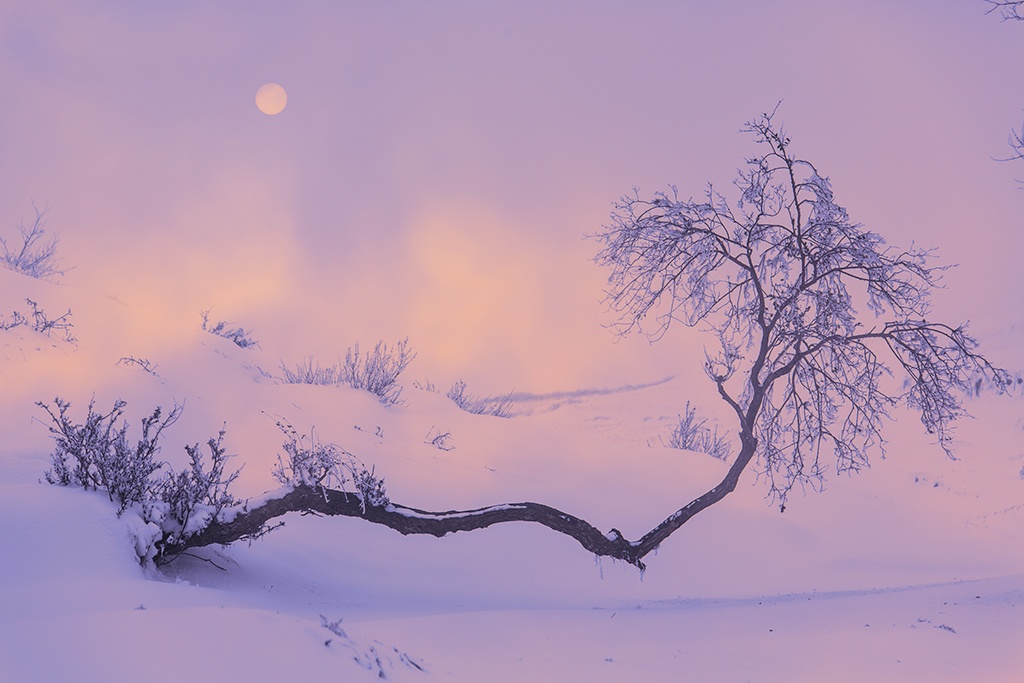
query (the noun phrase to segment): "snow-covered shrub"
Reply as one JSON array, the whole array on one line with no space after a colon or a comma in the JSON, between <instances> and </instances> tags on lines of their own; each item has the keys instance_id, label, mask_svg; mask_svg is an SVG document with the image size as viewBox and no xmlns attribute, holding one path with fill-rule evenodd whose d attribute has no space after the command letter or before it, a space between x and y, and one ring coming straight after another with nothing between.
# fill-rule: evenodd
<instances>
[{"instance_id":1,"label":"snow-covered shrub","mask_svg":"<svg viewBox=\"0 0 1024 683\"><path fill-rule=\"evenodd\" d=\"M360 463L358 467L354 468L351 473L354 487L363 507L363 512L368 507L382 507L389 504L390 500L386 493L384 479L375 475L375 467L367 468Z\"/></svg>"},{"instance_id":2,"label":"snow-covered shrub","mask_svg":"<svg viewBox=\"0 0 1024 683\"><path fill-rule=\"evenodd\" d=\"M341 467L342 453L336 445L319 441L314 428L309 435L300 435L297 431L287 420L279 419L275 423L286 437L282 445L283 455L278 453L278 459L272 471L273 476L282 484L293 487L302 485L323 488L344 486L346 477Z\"/></svg>"},{"instance_id":3,"label":"snow-covered shrub","mask_svg":"<svg viewBox=\"0 0 1024 683\"><path fill-rule=\"evenodd\" d=\"M0 318L0 329L8 330L23 326L28 327L33 331L50 336L54 330L63 332L65 341L74 345L78 340L72 335L73 324L69 321L72 314L70 309L61 316L51 319L39 306L35 301L27 298L25 300L31 309L27 315L17 310L13 311L10 318Z\"/></svg>"},{"instance_id":4,"label":"snow-covered shrub","mask_svg":"<svg viewBox=\"0 0 1024 683\"><path fill-rule=\"evenodd\" d=\"M346 351L345 359L340 368L341 380L354 388L368 391L376 395L384 405L393 405L399 402L402 387L396 382L398 377L417 355L409 349L407 337L389 348L382 340L377 342L372 353L368 352L361 358L358 343Z\"/></svg>"},{"instance_id":5,"label":"snow-covered shrub","mask_svg":"<svg viewBox=\"0 0 1024 683\"><path fill-rule=\"evenodd\" d=\"M159 376L156 372L157 365L148 359L131 356L120 358L116 365L124 364L125 366L133 365L142 369L147 373L157 377Z\"/></svg>"},{"instance_id":6,"label":"snow-covered shrub","mask_svg":"<svg viewBox=\"0 0 1024 683\"><path fill-rule=\"evenodd\" d=\"M56 256L59 239L56 235L48 240L44 239L47 209L40 211L36 208L36 217L31 227L26 227L23 222L18 227L20 241L10 244L0 237L0 264L14 271L39 279L44 279L64 275L67 271L60 267L60 261Z\"/></svg>"},{"instance_id":7,"label":"snow-covered shrub","mask_svg":"<svg viewBox=\"0 0 1024 683\"><path fill-rule=\"evenodd\" d=\"M110 500L118 505L118 517L132 504L146 502L152 495L152 476L163 464L154 459L159 450L159 438L164 429L174 423L181 414L181 406L175 406L165 417L159 407L142 420L142 435L134 445L129 443L127 420L118 427L126 402L119 399L108 413L96 412L94 400L90 402L85 422L76 425L69 416L70 403L56 397L55 408L42 402L36 402L50 416L52 423L48 428L55 441L55 448L51 456L52 467L44 475L49 483L106 491Z\"/></svg>"},{"instance_id":8,"label":"snow-covered shrub","mask_svg":"<svg viewBox=\"0 0 1024 683\"><path fill-rule=\"evenodd\" d=\"M449 441L452 435L450 431L443 432L438 428L432 427L428 432L424 440L425 444L431 445L440 450L447 452L456 449Z\"/></svg>"},{"instance_id":9,"label":"snow-covered shrub","mask_svg":"<svg viewBox=\"0 0 1024 683\"><path fill-rule=\"evenodd\" d=\"M730 454L730 445L728 439L723 435L719 435L717 425L713 431L706 426L707 419L697 417L696 410L687 402L684 410L684 414L679 417L678 423L669 439L668 447L705 453L719 460L728 461Z\"/></svg>"},{"instance_id":10,"label":"snow-covered shrub","mask_svg":"<svg viewBox=\"0 0 1024 683\"><path fill-rule=\"evenodd\" d=\"M460 409L473 414L494 416L505 418L510 417L512 408L511 393L496 397L477 397L466 391L466 383L460 379L450 388L446 394Z\"/></svg>"},{"instance_id":11,"label":"snow-covered shrub","mask_svg":"<svg viewBox=\"0 0 1024 683\"><path fill-rule=\"evenodd\" d=\"M286 437L282 445L283 455L279 454L272 473L275 478L284 485L293 487L304 486L317 487L324 491L329 488L346 491L350 482L365 512L367 507L381 507L389 504L383 477L377 476L373 467L368 468L353 454L332 443L325 443L318 438L313 428L308 435L300 434L286 419L280 418L274 422Z\"/></svg>"},{"instance_id":12,"label":"snow-covered shrub","mask_svg":"<svg viewBox=\"0 0 1024 683\"><path fill-rule=\"evenodd\" d=\"M190 460L189 468L176 474L169 472L158 484L157 492L159 500L166 505L166 512L170 517L164 520L163 529L166 533L165 540L173 542L202 530L213 520L218 518L225 509L241 503L228 490L239 474L240 468L226 475L225 467L229 456L222 444L225 431L221 430L216 438L211 438L206 442L210 452L210 470L205 470L203 455L198 443L185 448Z\"/></svg>"},{"instance_id":13,"label":"snow-covered shrub","mask_svg":"<svg viewBox=\"0 0 1024 683\"><path fill-rule=\"evenodd\" d=\"M345 385L370 392L377 396L384 405L393 405L399 402L402 388L397 382L398 377L415 357L415 353L409 350L407 338L390 347L380 340L375 346L374 350L361 356L358 342L346 351L344 360L330 366L323 366L312 358L307 358L291 369L282 363L283 380L288 384Z\"/></svg>"},{"instance_id":14,"label":"snow-covered shrub","mask_svg":"<svg viewBox=\"0 0 1024 683\"><path fill-rule=\"evenodd\" d=\"M118 399L108 413L98 412L91 400L84 423L75 423L69 415L70 403L57 397L52 407L42 402L37 403L52 419L48 428L55 443L50 469L45 472L45 479L52 484L104 491L116 506L119 518L129 511L129 523L136 538L136 551L143 562L158 556L163 545L202 531L228 508L240 504L228 491L240 472L226 474L225 465L229 457L222 445L224 431L208 441L211 457L210 470L205 469L200 445L185 446L191 462L189 469L176 473L165 463L156 459L160 449L159 441L165 429L175 423L184 409L178 404L165 415L159 406L141 421L142 434L133 445L128 438L128 422L121 420L127 402ZM156 474L167 466L162 477Z\"/></svg>"},{"instance_id":15,"label":"snow-covered shrub","mask_svg":"<svg viewBox=\"0 0 1024 683\"><path fill-rule=\"evenodd\" d=\"M340 364L329 366L323 366L312 358L308 357L296 365L294 371L282 362L281 367L285 382L291 384L305 384L330 386L342 383L340 379Z\"/></svg>"},{"instance_id":16,"label":"snow-covered shrub","mask_svg":"<svg viewBox=\"0 0 1024 683\"><path fill-rule=\"evenodd\" d=\"M201 329L212 334L229 340L241 348L249 348L258 346L259 342L252 338L252 330L247 330L241 327L231 327L234 323L222 320L215 323L210 322L209 315L212 309L208 309L200 312L202 319Z\"/></svg>"}]
</instances>

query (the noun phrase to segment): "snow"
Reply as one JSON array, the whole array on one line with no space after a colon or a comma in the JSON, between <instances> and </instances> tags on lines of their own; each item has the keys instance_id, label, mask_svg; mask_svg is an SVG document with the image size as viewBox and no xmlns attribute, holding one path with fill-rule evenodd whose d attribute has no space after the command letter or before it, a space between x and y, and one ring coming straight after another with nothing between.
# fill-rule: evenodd
<instances>
[{"instance_id":1,"label":"snow","mask_svg":"<svg viewBox=\"0 0 1024 683\"><path fill-rule=\"evenodd\" d=\"M479 509L466 511L456 511L437 513L433 513L411 509L403 506L387 505L386 509L406 517L421 519L443 520L447 519L464 518L499 511L517 509L523 509L524 506L511 504L501 504Z\"/></svg>"},{"instance_id":2,"label":"snow","mask_svg":"<svg viewBox=\"0 0 1024 683\"><path fill-rule=\"evenodd\" d=\"M642 576L627 564L593 558L573 540L535 524L511 523L440 538L402 535L359 519L288 515L285 526L250 544L200 549L160 569L139 565L133 540L147 532L130 510L120 518L103 493L46 485L50 439L34 400L69 399L77 416L95 395L98 408L124 397L133 425L154 406L185 402L184 416L167 433L161 456L179 469L185 462L184 445L203 441L226 425L225 444L243 468L237 491L254 505L282 494L270 473L282 441L273 415L343 447L384 476L392 501L421 510L503 509L523 500L548 504L633 540L717 481L727 466L707 456L662 447L689 387L678 378L642 377L624 387L581 387L545 394L517 393L514 417L503 419L465 414L444 396L413 388L415 362L403 377L405 404L385 408L371 395L347 388L284 384L272 377L281 360L272 348L244 349L197 329L173 331L174 344L121 333L151 315L145 300L127 305L81 288L40 282L0 269L0 311L30 296L48 311L72 308L78 346L21 329L0 332L0 427L0 681L178 679L198 673L215 680L353 680L458 681L864 681L1016 681L1024 674L1024 438L1024 403L985 394L969 406L977 418L962 425L956 462L929 443L912 415L901 415L890 431L890 456L859 476L832 478L823 493L793 497L783 515L767 505L752 473L728 499L697 516L663 544ZM452 435L453 450L439 450L423 437L439 426ZM130 354L157 363L159 376L116 361ZM403 515L452 516L397 508Z\"/></svg>"},{"instance_id":3,"label":"snow","mask_svg":"<svg viewBox=\"0 0 1024 683\"><path fill-rule=\"evenodd\" d=\"M569 681L1024 681L1024 382L1005 400L984 389L958 435L957 461L948 460L907 413L888 429L889 456L858 476L831 477L822 493L795 491L781 514L751 471L723 502L699 514L647 557L647 571L590 555L576 541L536 524L510 523L444 537L406 536L359 519L288 514L285 526L254 542L197 550L160 569L137 562L156 530L130 508L119 519L105 494L48 485L43 479L52 445L38 401L71 400L75 417L124 397L133 431L155 406L185 406L159 454L178 471L189 464L183 446L204 443L223 428L231 467L244 467L233 491L254 506L285 494L272 472L281 448L280 420L339 445L384 477L394 508L428 516L536 501L585 519L610 538L636 539L722 478L725 463L663 447L687 401L724 427L733 418L703 374L702 339L678 327L660 342L610 335L592 234L608 220L612 201L636 186L643 197L670 186L691 197L710 185L730 196L736 167L756 149L738 127L775 104L798 153L831 179L851 218L898 246L937 247L946 288L936 293L934 316L955 324L968 318L990 358L1022 377L1024 325L1019 282L1024 161L1005 162L1008 132L1021 126L1022 22L1001 22L982 2L314 3L147 3L0 1L0 238L44 209L67 275L50 284L0 269L0 325L35 302L53 319L69 311L77 344L19 327L0 331L0 681L238 680ZM366 350L407 337L418 356L401 379L405 404L388 408L364 391L280 383L281 368L311 358L329 367L356 341ZM462 379L472 395L513 396L511 419L468 415L443 395ZM244 349L200 329L200 311L252 332L260 346ZM258 85L272 80L289 89L288 110L267 118L252 103Z\"/></svg>"}]
</instances>

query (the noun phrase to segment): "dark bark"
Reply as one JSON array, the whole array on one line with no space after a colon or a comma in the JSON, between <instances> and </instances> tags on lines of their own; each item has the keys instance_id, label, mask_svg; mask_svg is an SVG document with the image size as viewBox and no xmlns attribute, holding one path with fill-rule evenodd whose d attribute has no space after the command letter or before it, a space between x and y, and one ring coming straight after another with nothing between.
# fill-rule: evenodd
<instances>
[{"instance_id":1,"label":"dark bark","mask_svg":"<svg viewBox=\"0 0 1024 683\"><path fill-rule=\"evenodd\" d=\"M290 512L313 513L329 516L356 517L391 528L404 535L425 534L441 537L454 532L475 530L506 522L534 522L571 537L595 555L623 560L641 569L646 568L642 558L657 548L660 543L700 511L719 501L734 489L741 473L754 451L752 445L744 448L722 482L669 517L638 541L629 541L614 527L606 535L583 519L546 505L530 502L506 504L464 511L429 512L393 503L381 507L364 506L356 495L336 490L300 486L237 515L229 522L214 522L201 532L175 543L166 543L161 547L158 562L167 562L188 549L216 544L226 545L236 541L259 536L266 532L271 521Z\"/></svg>"},{"instance_id":2,"label":"dark bark","mask_svg":"<svg viewBox=\"0 0 1024 683\"><path fill-rule=\"evenodd\" d=\"M654 550L674 532L698 513L720 501L735 489L740 476L756 451L756 440L745 441L740 453L721 482L676 512L642 537L636 546L640 551L639 559Z\"/></svg>"}]
</instances>

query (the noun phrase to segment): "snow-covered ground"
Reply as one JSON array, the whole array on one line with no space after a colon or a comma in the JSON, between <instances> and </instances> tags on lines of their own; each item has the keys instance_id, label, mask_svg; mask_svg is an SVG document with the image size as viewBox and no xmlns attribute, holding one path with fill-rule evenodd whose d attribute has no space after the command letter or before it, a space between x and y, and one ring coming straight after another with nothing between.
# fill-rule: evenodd
<instances>
[{"instance_id":1,"label":"snow-covered ground","mask_svg":"<svg viewBox=\"0 0 1024 683\"><path fill-rule=\"evenodd\" d=\"M752 473L730 498L701 514L664 543L642 576L634 567L592 557L573 540L534 524L507 524L444 538L408 537L358 519L290 515L284 527L251 544L199 550L160 569L138 565L129 523L103 495L42 482L52 444L36 400L68 399L79 419L92 396L101 409L119 397L127 400L132 427L156 405L185 404L184 416L167 434L161 457L180 468L186 443L204 442L226 424L226 445L242 470L236 492L251 497L278 486L270 474L283 440L273 420L278 416L354 453L384 477L392 500L432 511L529 500L549 504L635 539L720 478L726 465L707 456L662 447L685 400L703 395L684 378L640 377L625 387L567 387L560 393L532 394L520 387L509 419L465 414L442 394L453 378L420 377L415 361L402 377L404 404L385 408L372 395L347 388L285 384L276 378L283 358L272 348L243 349L199 329L199 321L162 320L158 311L80 288L42 282L0 269L0 317L25 308L29 297L53 318L71 308L75 344L20 327L0 332L0 681L224 680L582 681L1021 681L1024 672L1024 401L985 395L969 404L977 419L962 425L957 462L929 444L913 416L902 414L890 430L890 456L859 476L832 478L823 494L794 495L783 514L767 505ZM150 361L156 374L122 361L127 356ZM429 442L438 431L451 434L443 451ZM443 388L440 394L413 387L430 379ZM1002 337L994 342L1010 354L1018 340ZM340 353L359 337L336 340Z\"/></svg>"}]
</instances>

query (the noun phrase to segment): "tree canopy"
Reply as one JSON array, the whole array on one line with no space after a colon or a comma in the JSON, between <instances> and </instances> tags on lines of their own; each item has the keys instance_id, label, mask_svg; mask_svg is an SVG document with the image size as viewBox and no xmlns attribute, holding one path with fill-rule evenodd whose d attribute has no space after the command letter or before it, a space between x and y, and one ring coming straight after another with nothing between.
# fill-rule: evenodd
<instances>
[{"instance_id":1,"label":"tree canopy","mask_svg":"<svg viewBox=\"0 0 1024 683\"><path fill-rule=\"evenodd\" d=\"M830 181L810 162L793 154L789 137L772 112L747 123L742 131L753 136L760 153L747 159L734 184L733 200L710 185L700 199L682 199L675 187L644 200L636 191L617 202L611 224L596 236L604 246L595 260L611 269L607 298L623 334L638 328L657 340L676 322L710 331L716 343L705 353L704 370L736 417L741 449L730 474L738 475L755 455L772 491L783 502L794 484L822 481L830 455L838 472L863 468L873 450L884 454L883 425L897 404L916 409L926 430L950 454L956 420L966 414L961 401L976 374L1001 375L981 354L966 327L929 320L932 291L939 285L944 266L935 265L932 250L889 246L880 235L854 222L836 200Z\"/></svg>"}]
</instances>

